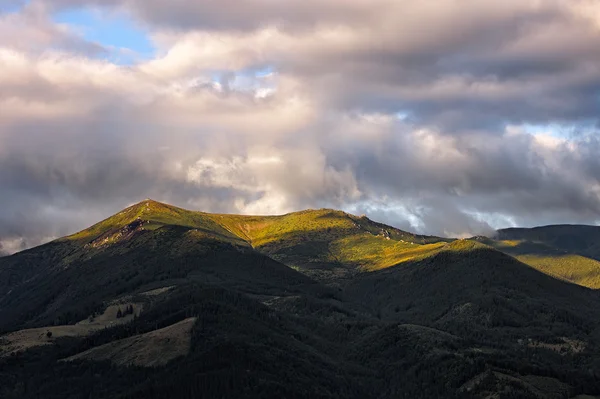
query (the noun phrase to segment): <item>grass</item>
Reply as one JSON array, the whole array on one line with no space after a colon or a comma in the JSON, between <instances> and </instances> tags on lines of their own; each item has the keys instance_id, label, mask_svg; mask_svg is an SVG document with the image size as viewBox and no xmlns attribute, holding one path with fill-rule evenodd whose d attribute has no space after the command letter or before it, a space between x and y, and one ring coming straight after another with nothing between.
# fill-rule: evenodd
<instances>
[{"instance_id":1,"label":"grass","mask_svg":"<svg viewBox=\"0 0 600 399\"><path fill-rule=\"evenodd\" d=\"M499 247L511 248L512 247L517 247L523 241L517 240L500 240L502 241L498 241Z\"/></svg>"},{"instance_id":2,"label":"grass","mask_svg":"<svg viewBox=\"0 0 600 399\"><path fill-rule=\"evenodd\" d=\"M215 215L214 220L221 222L229 231L247 239L253 247L272 256L281 261L300 270L308 264L338 265L344 267L352 267L364 270L375 270L392 266L401 262L423 256L443 246L445 242L441 238L415 235L372 221L365 217L358 217L344 212L326 209L296 212L280 216L259 216Z\"/></svg>"},{"instance_id":3,"label":"grass","mask_svg":"<svg viewBox=\"0 0 600 399\"><path fill-rule=\"evenodd\" d=\"M430 244L420 245L412 243L387 240L383 237L379 236L365 235L356 235L340 239L332 243L331 248L332 253L336 260L342 263L358 265L362 269L366 271L380 270L389 267L411 260L415 260L432 254L447 244L445 242L441 242Z\"/></svg>"},{"instance_id":4,"label":"grass","mask_svg":"<svg viewBox=\"0 0 600 399\"><path fill-rule=\"evenodd\" d=\"M66 361L83 360L92 360L97 361L108 360L117 365L128 366L155 367L165 365L174 359L188 354L190 349L192 327L196 321L196 317L191 317L169 326L146 333L114 341L88 350L65 359Z\"/></svg>"},{"instance_id":5,"label":"grass","mask_svg":"<svg viewBox=\"0 0 600 399\"><path fill-rule=\"evenodd\" d=\"M312 210L277 216L212 215L145 201L71 237L0 260L0 323L11 329L73 323L117 298L124 302L144 302L144 311L134 321L82 337L58 338L55 345L41 345L0 360L3 376L0 397L64 397L66 388L79 397L267 397L364 398L375 392L381 397L455 397L457 389L486 370L494 378L478 380L474 394L485 397L515 386L527 397L532 396L528 385L553 387L550 375L578 388L570 393L598 392L597 376L588 372L597 368L598 297L581 287L551 278L476 240L449 240L415 235L339 211ZM328 287L292 270L306 271L312 262L314 267L352 269ZM518 255L556 256L558 252L512 240L497 245ZM562 356L555 352L556 336L586 344L582 352L568 351ZM121 365L151 366L167 363L157 368L127 367ZM286 266L270 258L285 259ZM54 362L69 357L74 362Z\"/></svg>"},{"instance_id":6,"label":"grass","mask_svg":"<svg viewBox=\"0 0 600 399\"><path fill-rule=\"evenodd\" d=\"M574 253L569 253L563 249L555 248L541 242L522 240L496 240L486 239L485 243L501 251L514 257L520 261L546 274L578 284L589 288L596 289L600 288L600 262L594 259Z\"/></svg>"},{"instance_id":7,"label":"grass","mask_svg":"<svg viewBox=\"0 0 600 399\"><path fill-rule=\"evenodd\" d=\"M445 248L446 251L457 252L459 253L464 252L470 252L474 250L481 249L488 249L489 246L478 242L473 240L464 239L460 239L452 242L448 244Z\"/></svg>"},{"instance_id":8,"label":"grass","mask_svg":"<svg viewBox=\"0 0 600 399\"><path fill-rule=\"evenodd\" d=\"M105 248L129 238L138 230L159 230L167 226L177 226L188 229L180 245L197 245L202 242L215 239L237 245L250 246L298 269L308 264L334 264L366 270L376 270L425 256L442 247L446 241L436 237L414 235L370 220L365 217L359 217L331 209L308 210L277 216L252 216L195 212L149 200L145 200L83 231L68 237L67 239L86 243L94 248Z\"/></svg>"},{"instance_id":9,"label":"grass","mask_svg":"<svg viewBox=\"0 0 600 399\"><path fill-rule=\"evenodd\" d=\"M219 223L215 221L213 215L200 212L189 211L173 206L150 200L145 200L126 209L96 224L89 228L67 237L65 240L95 242L102 239L107 245L118 241L120 237L123 237L128 226L138 228L136 221L141 221L139 228L143 230L157 230L164 226L177 226L203 232L209 236L233 243L243 243L242 239L229 231Z\"/></svg>"},{"instance_id":10,"label":"grass","mask_svg":"<svg viewBox=\"0 0 600 399\"><path fill-rule=\"evenodd\" d=\"M142 303L123 303L108 306L103 313L94 318L85 319L74 325L64 325L27 329L13 332L0 337L4 345L0 345L0 357L9 355L14 352L29 349L35 347L53 344L55 340L64 337L85 337L99 330L131 322L134 318L133 314L127 315L123 317L117 318L118 308L123 310L130 305L134 307L134 314L139 314L142 309ZM53 333L51 337L47 337L47 332Z\"/></svg>"},{"instance_id":11,"label":"grass","mask_svg":"<svg viewBox=\"0 0 600 399\"><path fill-rule=\"evenodd\" d=\"M230 231L241 237L245 237L256 247L265 246L281 240L282 237L306 235L326 235L356 228L354 222L351 217L343 212L324 209L320 210L310 210L292 213L280 216L253 216L231 215L213 215L214 219L220 221Z\"/></svg>"},{"instance_id":12,"label":"grass","mask_svg":"<svg viewBox=\"0 0 600 399\"><path fill-rule=\"evenodd\" d=\"M600 262L595 260L578 255L570 254L558 256L522 255L515 257L519 260L547 274L565 279L580 285L591 288L596 289L600 288Z\"/></svg>"}]
</instances>

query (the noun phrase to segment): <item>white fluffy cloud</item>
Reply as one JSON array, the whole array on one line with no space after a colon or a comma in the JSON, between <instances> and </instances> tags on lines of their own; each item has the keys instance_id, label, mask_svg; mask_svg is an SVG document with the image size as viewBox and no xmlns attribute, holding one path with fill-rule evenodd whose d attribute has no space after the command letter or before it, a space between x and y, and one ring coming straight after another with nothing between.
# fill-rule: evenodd
<instances>
[{"instance_id":1,"label":"white fluffy cloud","mask_svg":"<svg viewBox=\"0 0 600 399\"><path fill-rule=\"evenodd\" d=\"M287 1L251 0L230 7L226 2L110 0L33 0L15 12L0 13L0 238L6 253L81 228L146 196L205 211L256 213L277 213L324 206L347 209L420 232L457 236L484 233L508 223L528 225L561 222L594 223L600 219L600 142L597 136L600 111L600 8L596 1L574 0L478 1L467 5L448 0L432 2L377 0ZM75 7L91 7L100 12L124 12L147 29L157 50L153 57L128 66L105 60L103 44L87 42L71 25L53 23L52 12ZM572 133L558 135L557 126Z\"/></svg>"}]
</instances>

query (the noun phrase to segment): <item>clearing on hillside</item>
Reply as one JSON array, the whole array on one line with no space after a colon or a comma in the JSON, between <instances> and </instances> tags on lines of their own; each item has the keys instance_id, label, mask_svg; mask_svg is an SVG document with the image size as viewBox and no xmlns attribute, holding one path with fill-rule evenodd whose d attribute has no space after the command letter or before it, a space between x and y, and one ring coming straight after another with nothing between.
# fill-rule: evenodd
<instances>
[{"instance_id":1,"label":"clearing on hillside","mask_svg":"<svg viewBox=\"0 0 600 399\"><path fill-rule=\"evenodd\" d=\"M108 360L118 365L132 365L146 367L154 367L161 366L180 356L185 356L189 352L191 343L191 331L197 317L191 317L167 327L139 335L114 341L88 350L65 359L65 361L84 360L93 360L97 361Z\"/></svg>"}]
</instances>

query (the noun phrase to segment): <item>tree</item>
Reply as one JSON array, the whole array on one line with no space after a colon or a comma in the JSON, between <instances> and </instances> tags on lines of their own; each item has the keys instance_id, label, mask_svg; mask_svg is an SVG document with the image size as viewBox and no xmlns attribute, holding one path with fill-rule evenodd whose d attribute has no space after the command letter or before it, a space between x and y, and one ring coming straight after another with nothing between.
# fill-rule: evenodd
<instances>
[{"instance_id":1,"label":"tree","mask_svg":"<svg viewBox=\"0 0 600 399\"><path fill-rule=\"evenodd\" d=\"M119 308L117 313L116 317L119 318L123 317L123 314L121 308Z\"/></svg>"},{"instance_id":2,"label":"tree","mask_svg":"<svg viewBox=\"0 0 600 399\"><path fill-rule=\"evenodd\" d=\"M46 336L48 337L46 338L50 338L52 337L52 333L51 331L47 331Z\"/></svg>"}]
</instances>

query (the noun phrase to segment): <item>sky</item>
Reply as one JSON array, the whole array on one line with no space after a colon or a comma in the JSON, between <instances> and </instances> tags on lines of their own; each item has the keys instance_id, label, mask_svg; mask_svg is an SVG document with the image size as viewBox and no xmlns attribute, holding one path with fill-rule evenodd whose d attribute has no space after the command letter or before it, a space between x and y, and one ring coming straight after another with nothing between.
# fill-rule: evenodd
<instances>
[{"instance_id":1,"label":"sky","mask_svg":"<svg viewBox=\"0 0 600 399\"><path fill-rule=\"evenodd\" d=\"M415 1L403 0L0 0L0 253L12 253L85 228L135 202L150 198L194 210L251 214L278 214L309 208L338 208L414 232L456 237L493 233L497 228L565 223L600 223L600 2L596 0Z\"/></svg>"}]
</instances>

